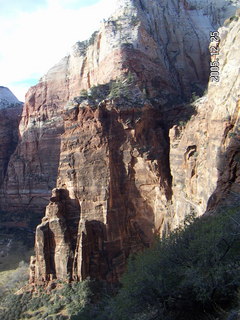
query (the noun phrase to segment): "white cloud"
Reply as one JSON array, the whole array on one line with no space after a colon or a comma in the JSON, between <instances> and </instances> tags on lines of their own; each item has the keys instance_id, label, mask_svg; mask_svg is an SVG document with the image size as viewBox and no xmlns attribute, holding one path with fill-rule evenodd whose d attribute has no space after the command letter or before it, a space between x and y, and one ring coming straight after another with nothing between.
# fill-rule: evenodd
<instances>
[{"instance_id":1,"label":"white cloud","mask_svg":"<svg viewBox=\"0 0 240 320\"><path fill-rule=\"evenodd\" d=\"M87 39L99 26L100 20L110 15L114 8L116 0L101 0L94 5L76 9L76 4L82 2L74 0L67 1L65 0L47 0L47 6L35 9L35 11L29 12L20 11L16 14L9 17L0 16L0 41L1 45L0 58L0 85L9 87L20 100L24 100L24 95L27 87L26 80L31 79L39 79L51 67L66 55L72 45L77 41ZM82 4L86 3L88 1L83 1ZM66 6L70 5L70 9Z\"/></svg>"}]
</instances>

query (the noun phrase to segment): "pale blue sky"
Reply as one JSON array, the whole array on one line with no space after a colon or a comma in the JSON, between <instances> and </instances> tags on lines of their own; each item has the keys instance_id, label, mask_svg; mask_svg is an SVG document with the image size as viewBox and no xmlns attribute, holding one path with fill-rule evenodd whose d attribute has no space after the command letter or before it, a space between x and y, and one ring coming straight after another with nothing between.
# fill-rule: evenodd
<instances>
[{"instance_id":1,"label":"pale blue sky","mask_svg":"<svg viewBox=\"0 0 240 320\"><path fill-rule=\"evenodd\" d=\"M48 70L52 66L68 53L71 47L76 41L83 40L89 37L99 26L100 21L110 15L113 11L117 0L15 0L0 0L0 85L9 87L18 98L23 101L27 89L32 85L36 84L40 77L44 75Z\"/></svg>"}]
</instances>

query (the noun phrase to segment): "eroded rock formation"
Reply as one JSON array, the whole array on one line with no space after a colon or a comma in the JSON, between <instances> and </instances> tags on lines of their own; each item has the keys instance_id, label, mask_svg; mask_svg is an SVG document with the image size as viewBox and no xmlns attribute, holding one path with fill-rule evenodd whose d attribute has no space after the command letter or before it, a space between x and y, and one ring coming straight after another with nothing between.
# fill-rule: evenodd
<instances>
[{"instance_id":1,"label":"eroded rock formation","mask_svg":"<svg viewBox=\"0 0 240 320\"><path fill-rule=\"evenodd\" d=\"M43 223L37 228L36 243L36 262L39 272L37 279L48 280L51 273L53 278L59 278L82 279L89 275L94 278L100 278L115 281L123 271L127 258L131 252L136 252L151 244L155 231L162 228L164 217L167 213L169 202L171 198L171 177L168 162L168 146L167 139L161 124L161 115L159 111L147 104L141 107L134 107L121 110L116 108L109 102L105 102L96 108L85 102L68 110L65 116L65 132L62 136L62 140L59 171L57 185L57 192L69 192L69 201L75 201L75 206L62 210L64 201L58 200L56 205L55 197L50 200ZM65 248L67 256L75 257L70 264L64 266L64 272L60 274L57 269L45 268L46 261L56 261L61 250L46 251L52 247L49 236L53 233L55 241ZM63 222L73 216L78 224L74 224L74 231L68 232L72 237L71 242L66 234L68 223ZM60 224L64 230L59 232ZM63 212L60 218L59 211ZM45 260L41 257L45 254Z\"/></svg>"},{"instance_id":2,"label":"eroded rock formation","mask_svg":"<svg viewBox=\"0 0 240 320\"><path fill-rule=\"evenodd\" d=\"M20 142L15 153L11 158L0 199L0 207L6 211L20 211L42 212L47 204L52 190L56 186L57 170L59 164L60 142L64 128L62 113L67 102L80 94L82 90L111 81L130 71L137 76L139 89L149 97L154 97L159 105L163 106L189 97L193 91L201 93L207 83L209 71L209 53L208 49L209 31L213 30L236 8L226 0L220 3L213 0L204 2L195 0L187 1L173 0L169 1L121 0L117 12L102 24L99 31L93 34L90 40L77 43L73 48L71 54L65 57L48 72L35 87L31 88L27 95L20 125Z\"/></svg>"},{"instance_id":3,"label":"eroded rock formation","mask_svg":"<svg viewBox=\"0 0 240 320\"><path fill-rule=\"evenodd\" d=\"M239 144L238 139L239 71L234 65L239 65L239 23L236 18L220 30L220 83L209 83L208 94L192 105L189 101L193 92L200 95L207 86L209 75L209 32L215 30L235 7L227 1L172 0L168 1L127 0L121 2L116 14L103 23L99 31L87 42L77 43L70 54L55 66L43 77L38 85L29 90L20 125L20 142L9 162L1 199L1 206L6 210L31 210L39 213L47 205L45 216L36 231L35 256L31 262L30 283L41 284L56 279L71 281L88 277L117 281L123 271L129 254L150 246L155 234L164 234L178 225L187 213L194 211L200 216L208 209L215 208L220 199L233 193L238 197L239 189ZM125 92L122 97L119 90Z\"/></svg>"},{"instance_id":4,"label":"eroded rock formation","mask_svg":"<svg viewBox=\"0 0 240 320\"><path fill-rule=\"evenodd\" d=\"M110 100L103 101L98 105L91 104L90 100L80 100L68 104L64 114L65 131L62 136L59 171L57 183L57 193L68 193L67 199L50 200L43 223L37 228L36 245L36 257L32 266L33 271L32 282L41 283L53 279L79 280L88 276L115 282L124 270L126 260L130 253L141 250L151 244L154 234L166 232L179 224L185 215L194 211L200 216L208 209L216 208L219 201L225 198L239 195L239 150L238 127L239 91L239 71L231 67L231 62L238 63L237 50L229 50L230 43L239 46L239 22L233 21L230 25L220 30L221 39L219 60L221 77L219 83L210 83L207 95L191 105L177 105L170 111L165 111L171 106L161 109L147 102L143 105L128 106L122 104L120 108ZM191 115L189 123L182 123L185 116ZM67 223L67 219L73 219L75 223ZM75 203L66 209L66 203ZM60 255L66 259L59 260ZM67 230L72 225L72 231Z\"/></svg>"}]
</instances>

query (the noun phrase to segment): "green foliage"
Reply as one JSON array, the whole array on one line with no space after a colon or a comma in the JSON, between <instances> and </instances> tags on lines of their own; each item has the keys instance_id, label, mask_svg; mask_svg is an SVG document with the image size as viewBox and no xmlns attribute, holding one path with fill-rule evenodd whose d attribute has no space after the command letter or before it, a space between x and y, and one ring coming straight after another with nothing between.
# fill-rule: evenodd
<instances>
[{"instance_id":1,"label":"green foliage","mask_svg":"<svg viewBox=\"0 0 240 320\"><path fill-rule=\"evenodd\" d=\"M110 84L105 84L107 85L100 85L91 87L89 94L90 96L93 100L97 100L99 102L105 99L106 99L107 95L108 95L110 90L109 85Z\"/></svg>"},{"instance_id":2,"label":"green foliage","mask_svg":"<svg viewBox=\"0 0 240 320\"><path fill-rule=\"evenodd\" d=\"M239 16L238 15L234 15L230 17L224 21L224 26L229 26L230 25L232 21L238 21L239 20Z\"/></svg>"},{"instance_id":3,"label":"green foliage","mask_svg":"<svg viewBox=\"0 0 240 320\"><path fill-rule=\"evenodd\" d=\"M75 102L80 103L82 102L82 98L84 99L88 99L93 100L98 103L107 98L110 92L110 87L111 83L107 83L109 84L100 84L96 86L92 86L89 90L81 90L80 95L81 96L77 97L74 98Z\"/></svg>"},{"instance_id":4,"label":"green foliage","mask_svg":"<svg viewBox=\"0 0 240 320\"><path fill-rule=\"evenodd\" d=\"M212 215L196 218L192 215L186 217L184 224L163 239L156 239L154 246L142 253L130 256L127 270L122 279L122 287L117 294L105 284L88 280L69 284L58 282L57 287L48 294L43 290L37 294L27 293L19 295L9 294L4 297L0 305L0 320L33 319L112 320L185 320L214 319L219 318L218 310L226 311L239 301L240 277L240 215L239 208L236 209L227 209ZM235 311L229 314L228 320L233 316Z\"/></svg>"},{"instance_id":5,"label":"green foliage","mask_svg":"<svg viewBox=\"0 0 240 320\"><path fill-rule=\"evenodd\" d=\"M29 268L28 264L23 261L22 260L19 264L18 268L14 270L4 271L6 272L0 272L0 298L5 296L6 294L11 293L19 289L24 286L27 282L29 274Z\"/></svg>"},{"instance_id":6,"label":"green foliage","mask_svg":"<svg viewBox=\"0 0 240 320\"><path fill-rule=\"evenodd\" d=\"M129 259L128 270L122 280L123 287L111 304L112 319L116 320L139 319L179 319L188 319L191 313L191 319L198 319L204 313L212 313L216 305L223 307L232 303L237 297L240 280L240 241L239 212L229 211L214 216L194 219L187 220L184 226L180 227L167 238L157 241L153 248Z\"/></svg>"},{"instance_id":7,"label":"green foliage","mask_svg":"<svg viewBox=\"0 0 240 320\"><path fill-rule=\"evenodd\" d=\"M235 15L234 15L229 18L231 22L232 21L238 21L239 17Z\"/></svg>"},{"instance_id":8,"label":"green foliage","mask_svg":"<svg viewBox=\"0 0 240 320\"><path fill-rule=\"evenodd\" d=\"M84 40L86 41L78 41L75 46L76 48L76 52L82 56L85 56L87 51L88 45L88 40Z\"/></svg>"},{"instance_id":9,"label":"green foliage","mask_svg":"<svg viewBox=\"0 0 240 320\"><path fill-rule=\"evenodd\" d=\"M96 30L95 33L94 31L88 41L88 45L93 45L95 41L98 34L98 33Z\"/></svg>"},{"instance_id":10,"label":"green foliage","mask_svg":"<svg viewBox=\"0 0 240 320\"><path fill-rule=\"evenodd\" d=\"M87 98L88 98L88 91L86 90L81 90L80 95L80 97Z\"/></svg>"},{"instance_id":11,"label":"green foliage","mask_svg":"<svg viewBox=\"0 0 240 320\"><path fill-rule=\"evenodd\" d=\"M231 132L228 134L229 138L233 138L237 136L238 135L234 132Z\"/></svg>"},{"instance_id":12,"label":"green foliage","mask_svg":"<svg viewBox=\"0 0 240 320\"><path fill-rule=\"evenodd\" d=\"M134 76L130 71L125 77L117 79L117 80L112 82L110 91L109 98L113 99L114 98L124 98L130 100L131 100L132 96L132 90L131 90L135 84L136 80Z\"/></svg>"},{"instance_id":13,"label":"green foliage","mask_svg":"<svg viewBox=\"0 0 240 320\"><path fill-rule=\"evenodd\" d=\"M191 102L195 102L196 100L200 98L200 96L195 93L197 92L194 92L192 93Z\"/></svg>"},{"instance_id":14,"label":"green foliage","mask_svg":"<svg viewBox=\"0 0 240 320\"><path fill-rule=\"evenodd\" d=\"M63 289L59 292L63 297L63 303L66 307L69 315L75 315L79 313L90 301L91 295L92 294L90 288L90 280L85 280L87 281L74 283L71 285L65 285Z\"/></svg>"},{"instance_id":15,"label":"green foliage","mask_svg":"<svg viewBox=\"0 0 240 320\"><path fill-rule=\"evenodd\" d=\"M80 103L82 102L82 99L89 99L94 102L98 103L106 99L123 99L126 101L131 103L136 102L142 103L141 99L146 99L146 92L142 92L137 88L136 83L136 77L133 73L129 72L127 74L115 80L110 81L108 84L100 84L96 86L92 86L89 90L82 90L80 93L80 97L74 97L75 102Z\"/></svg>"},{"instance_id":16,"label":"green foliage","mask_svg":"<svg viewBox=\"0 0 240 320\"><path fill-rule=\"evenodd\" d=\"M187 122L188 121L179 121L179 126L183 128L184 127L186 126Z\"/></svg>"},{"instance_id":17,"label":"green foliage","mask_svg":"<svg viewBox=\"0 0 240 320\"><path fill-rule=\"evenodd\" d=\"M92 292L90 288L90 280L71 284L62 284L62 287L51 291L51 295L42 291L37 294L27 293L18 295L14 294L7 294L1 302L0 307L0 320L7 320L12 317L15 320L23 318L45 319L46 314L56 319L69 319L73 316L84 312L84 311L90 303ZM62 311L69 316L61 315Z\"/></svg>"}]
</instances>

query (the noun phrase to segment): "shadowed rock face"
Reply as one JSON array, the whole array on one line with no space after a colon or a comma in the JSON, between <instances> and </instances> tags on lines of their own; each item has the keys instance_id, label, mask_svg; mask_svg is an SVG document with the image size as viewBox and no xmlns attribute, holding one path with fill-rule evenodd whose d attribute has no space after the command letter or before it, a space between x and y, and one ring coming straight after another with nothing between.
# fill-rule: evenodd
<instances>
[{"instance_id":1,"label":"shadowed rock face","mask_svg":"<svg viewBox=\"0 0 240 320\"><path fill-rule=\"evenodd\" d=\"M122 1L117 12L103 24L90 42L76 43L71 54L56 65L42 78L39 84L29 90L20 123L20 141L9 162L0 205L8 211L30 209L34 212L41 212L47 204L45 216L36 231L35 256L32 260L30 283L41 284L54 279L79 280L88 277L117 281L124 270L128 255L151 245L155 234L163 234L177 226L187 213L194 211L201 215L209 208L215 208L221 197L231 191L238 192L238 132L234 131L238 124L238 105L239 75L232 63L239 59L234 52L239 52L239 23L235 21L221 30L220 83L210 84L208 94L193 106L186 104L193 92L201 93L207 85L209 73L209 31L214 30L222 20L225 10L214 0L208 5L206 1ZM134 74L135 83L130 88L130 98L119 98L91 99L75 98L81 90L112 81L127 74ZM229 133L233 132L236 136L230 138ZM222 6L228 1L221 1Z\"/></svg>"},{"instance_id":2,"label":"shadowed rock face","mask_svg":"<svg viewBox=\"0 0 240 320\"><path fill-rule=\"evenodd\" d=\"M0 146L0 189L5 177L10 157L13 153L17 145L18 141L18 128L23 105L12 93L8 88L0 86Z\"/></svg>"}]
</instances>

